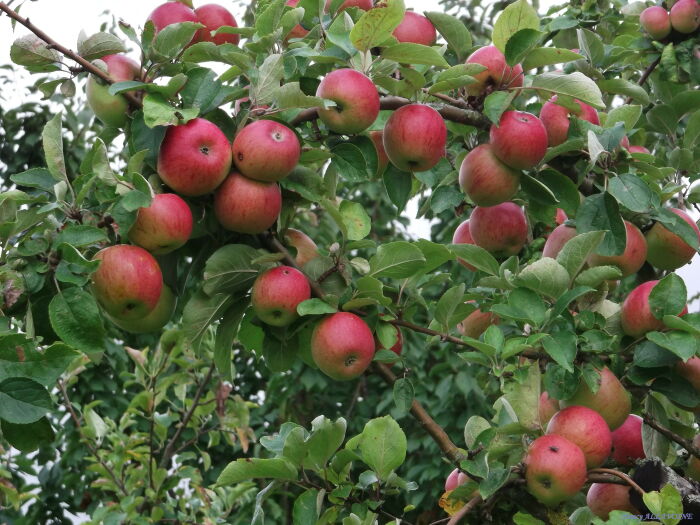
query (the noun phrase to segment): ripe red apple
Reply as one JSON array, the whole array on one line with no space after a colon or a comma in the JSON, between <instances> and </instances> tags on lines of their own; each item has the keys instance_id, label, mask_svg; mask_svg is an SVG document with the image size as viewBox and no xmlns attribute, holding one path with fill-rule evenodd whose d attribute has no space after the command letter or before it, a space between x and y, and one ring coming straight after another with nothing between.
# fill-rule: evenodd
<instances>
[{"instance_id":1,"label":"ripe red apple","mask_svg":"<svg viewBox=\"0 0 700 525\"><path fill-rule=\"evenodd\" d=\"M165 27L172 24L186 22L199 22L198 18L194 11L189 7L179 2L167 2L155 8L147 18L147 22L151 21L154 25L157 33Z\"/></svg>"},{"instance_id":2,"label":"ripe red apple","mask_svg":"<svg viewBox=\"0 0 700 525\"><path fill-rule=\"evenodd\" d=\"M662 6L652 6L643 10L640 15L640 25L649 35L652 39L659 40L665 39L671 33L671 22L669 14Z\"/></svg>"},{"instance_id":3,"label":"ripe red apple","mask_svg":"<svg viewBox=\"0 0 700 525\"><path fill-rule=\"evenodd\" d=\"M312 358L321 371L333 379L341 381L354 379L360 376L370 365L375 353L375 344L372 332L364 321L356 315L348 312L339 312L328 316L317 324L312 334L311 345Z\"/></svg>"},{"instance_id":4,"label":"ripe red apple","mask_svg":"<svg viewBox=\"0 0 700 525\"><path fill-rule=\"evenodd\" d=\"M630 503L629 494L630 487L626 485L621 485L609 483L593 483L589 489L586 498L587 505L593 514L604 520L608 520L610 512L617 510L624 511L635 515L640 512Z\"/></svg>"},{"instance_id":5,"label":"ripe red apple","mask_svg":"<svg viewBox=\"0 0 700 525\"><path fill-rule=\"evenodd\" d=\"M670 23L674 30L683 34L689 34L694 32L700 25L700 5L697 0L679 0L670 8Z\"/></svg>"},{"instance_id":6,"label":"ripe red apple","mask_svg":"<svg viewBox=\"0 0 700 525\"><path fill-rule=\"evenodd\" d=\"M169 126L160 148L157 165L158 176L177 193L187 196L199 196L210 192L219 186L229 172L232 160L231 145L222 131L213 123L202 118L196 118L183 125Z\"/></svg>"},{"instance_id":7,"label":"ripe red apple","mask_svg":"<svg viewBox=\"0 0 700 525\"><path fill-rule=\"evenodd\" d=\"M129 240L133 243L144 248L150 252L157 255L167 254L184 245L189 239L193 226L193 220L191 211L185 200L174 194L169 193L155 195L149 207L139 208L136 220L128 233Z\"/></svg>"},{"instance_id":8,"label":"ripe red apple","mask_svg":"<svg viewBox=\"0 0 700 525\"><path fill-rule=\"evenodd\" d=\"M297 266L302 267L312 259L319 256L318 247L314 241L304 233L296 229L288 228L286 231L284 236L287 242L296 249L296 253L295 262Z\"/></svg>"},{"instance_id":9,"label":"ripe red apple","mask_svg":"<svg viewBox=\"0 0 700 525\"><path fill-rule=\"evenodd\" d=\"M384 173L389 163L389 159L384 148L383 139L383 130L374 130L369 132L369 136L373 143L375 147L377 153L378 165L376 175L377 177L381 177Z\"/></svg>"},{"instance_id":10,"label":"ripe red apple","mask_svg":"<svg viewBox=\"0 0 700 525\"><path fill-rule=\"evenodd\" d=\"M547 132L542 122L533 114L521 111L507 111L502 114L498 126L492 125L490 131L490 141L493 152L504 164L516 169L530 169L539 164L546 154L548 142Z\"/></svg>"},{"instance_id":11,"label":"ripe red apple","mask_svg":"<svg viewBox=\"0 0 700 525\"><path fill-rule=\"evenodd\" d=\"M521 87L523 84L523 73L522 66L518 64L511 68L506 62L505 57L501 51L494 45L490 45L478 49L467 58L466 63L472 63L482 65L488 69L473 75L477 82L466 86L468 94L472 96L478 96L484 94L488 87L492 87L495 91L504 87Z\"/></svg>"},{"instance_id":12,"label":"ripe red apple","mask_svg":"<svg viewBox=\"0 0 700 525\"><path fill-rule=\"evenodd\" d=\"M557 146L566 141L568 134L570 124L569 120L571 113L568 109L555 103L557 97L555 96L543 105L540 112L540 118L547 131L548 141L549 146ZM576 116L593 124L599 125L600 121L596 110L590 106L575 99L575 101L581 109Z\"/></svg>"},{"instance_id":13,"label":"ripe red apple","mask_svg":"<svg viewBox=\"0 0 700 525\"><path fill-rule=\"evenodd\" d=\"M398 326L393 326L396 334L396 342L388 349L390 350L398 355L401 355L403 348L403 338L402 333ZM385 349L378 337L375 336L375 346L377 350ZM380 314L380 317L383 317L383 314Z\"/></svg>"},{"instance_id":14,"label":"ripe red apple","mask_svg":"<svg viewBox=\"0 0 700 525\"><path fill-rule=\"evenodd\" d=\"M632 145L627 148L627 150L631 153L638 153L651 154L651 153L646 147L638 145Z\"/></svg>"},{"instance_id":15,"label":"ripe red apple","mask_svg":"<svg viewBox=\"0 0 700 525\"><path fill-rule=\"evenodd\" d=\"M470 151L462 161L459 172L459 183L461 188L477 206L493 206L508 201L513 198L519 189L520 181L520 172L511 168L498 159L491 144L483 144Z\"/></svg>"},{"instance_id":16,"label":"ripe red apple","mask_svg":"<svg viewBox=\"0 0 700 525\"><path fill-rule=\"evenodd\" d=\"M562 407L579 405L587 407L599 413L607 423L610 429L614 431L624 423L631 411L631 400L630 396L618 379L606 366L600 372L600 385L595 395L585 381L581 380L580 384L574 396L567 400L559 402Z\"/></svg>"},{"instance_id":17,"label":"ripe red apple","mask_svg":"<svg viewBox=\"0 0 700 525\"><path fill-rule=\"evenodd\" d=\"M316 95L336 103L336 107L326 108L318 108L318 115L328 128L339 134L356 134L365 130L376 120L380 109L379 94L373 82L366 76L357 70L345 68L332 71L323 78L317 89Z\"/></svg>"},{"instance_id":18,"label":"ripe red apple","mask_svg":"<svg viewBox=\"0 0 700 525\"><path fill-rule=\"evenodd\" d=\"M637 227L628 221L624 221L626 230L626 246L624 251L621 255L611 256L607 256L596 254L592 254L588 259L589 266L600 266L607 265L616 266L621 270L623 278L629 276L637 272L643 265L647 256L647 243L645 237Z\"/></svg>"},{"instance_id":19,"label":"ripe red apple","mask_svg":"<svg viewBox=\"0 0 700 525\"><path fill-rule=\"evenodd\" d=\"M386 123L383 134L383 142L386 153L390 161L398 168L404 171L418 172L428 170L435 166L444 155L447 135L447 129L442 117L437 111L429 106L421 104L410 104L399 108L389 118ZM420 129L420 133L415 132Z\"/></svg>"},{"instance_id":20,"label":"ripe red apple","mask_svg":"<svg viewBox=\"0 0 700 525\"><path fill-rule=\"evenodd\" d=\"M238 44L240 40L240 35L236 34L218 34L212 37L211 33L223 26L228 26L237 27L237 23L234 17L225 7L215 4L206 4L195 9L194 12L199 22L205 26L196 33L194 39L195 42L212 42L218 45L226 43Z\"/></svg>"},{"instance_id":21,"label":"ripe red apple","mask_svg":"<svg viewBox=\"0 0 700 525\"><path fill-rule=\"evenodd\" d=\"M303 38L310 32L298 23L291 31L287 34L286 39L299 38ZM300 0L286 0L285 5L292 7L296 7Z\"/></svg>"},{"instance_id":22,"label":"ripe red apple","mask_svg":"<svg viewBox=\"0 0 700 525\"><path fill-rule=\"evenodd\" d=\"M652 290L659 281L653 280L645 282L633 289L622 304L621 313L621 325L625 334L637 338L642 336L651 331L660 331L666 329L666 327L662 320L655 318L652 313L649 302L649 296ZM678 315L684 315L687 311L687 305Z\"/></svg>"},{"instance_id":23,"label":"ripe red apple","mask_svg":"<svg viewBox=\"0 0 700 525\"><path fill-rule=\"evenodd\" d=\"M357 7L366 11L372 9L373 5L373 0L346 0L337 8L337 14L344 10L351 7ZM325 11L330 12L332 0L326 0Z\"/></svg>"},{"instance_id":24,"label":"ripe red apple","mask_svg":"<svg viewBox=\"0 0 700 525\"><path fill-rule=\"evenodd\" d=\"M177 298L168 286L163 285L159 299L154 309L143 317L135 319L125 320L119 319L108 315L109 319L117 326L126 332L138 334L155 332L159 331L168 323L174 312L177 302Z\"/></svg>"},{"instance_id":25,"label":"ripe red apple","mask_svg":"<svg viewBox=\"0 0 700 525\"><path fill-rule=\"evenodd\" d=\"M127 114L129 106L128 102L122 94L112 95L108 92L109 86L90 74L87 82L86 91L88 104L97 117L106 125L117 128L124 127L127 121ZM133 59L121 54L112 54L100 58L107 66L107 74L116 82L120 82L140 79L141 71L140 67Z\"/></svg>"},{"instance_id":26,"label":"ripe red apple","mask_svg":"<svg viewBox=\"0 0 700 525\"><path fill-rule=\"evenodd\" d=\"M495 206L487 207L476 206L472 212L469 223L469 230L475 244L483 248L498 257L505 257L518 254L527 242L528 230L527 220L523 211L519 206L512 202L506 202Z\"/></svg>"},{"instance_id":27,"label":"ripe red apple","mask_svg":"<svg viewBox=\"0 0 700 525\"><path fill-rule=\"evenodd\" d=\"M252 287L251 298L251 305L257 317L266 324L279 327L287 326L298 318L297 306L302 302L311 298L311 290L308 280L302 272L290 266L279 266L270 269L260 274L255 281Z\"/></svg>"},{"instance_id":28,"label":"ripe red apple","mask_svg":"<svg viewBox=\"0 0 700 525\"><path fill-rule=\"evenodd\" d=\"M689 263L696 254L696 250L688 244L680 237L666 228L663 224L656 222L646 234L647 248L647 261L655 267L662 270L674 270ZM700 229L690 216L682 210L670 207L670 211L679 216L694 229L700 241Z\"/></svg>"},{"instance_id":29,"label":"ripe red apple","mask_svg":"<svg viewBox=\"0 0 700 525\"><path fill-rule=\"evenodd\" d=\"M476 244L472 238L469 227L469 220L466 220L459 225L455 231L453 235L452 244ZM476 272L477 270L475 267L467 263L464 259L458 258L457 261L471 271Z\"/></svg>"},{"instance_id":30,"label":"ripe red apple","mask_svg":"<svg viewBox=\"0 0 700 525\"><path fill-rule=\"evenodd\" d=\"M538 406L538 411L540 424L544 427L548 424L551 419L560 409L559 401L549 396L548 392L544 391L540 396Z\"/></svg>"},{"instance_id":31,"label":"ripe red apple","mask_svg":"<svg viewBox=\"0 0 700 525\"><path fill-rule=\"evenodd\" d=\"M393 36L400 42L404 42L420 44L430 46L434 44L437 38L437 34L435 28L428 18L412 11L406 11L402 20L398 26L393 30Z\"/></svg>"},{"instance_id":32,"label":"ripe red apple","mask_svg":"<svg viewBox=\"0 0 700 525\"><path fill-rule=\"evenodd\" d=\"M612 457L619 465L632 466L637 459L643 459L646 457L644 452L642 440L642 425L643 421L641 417L631 413L622 425L612 432Z\"/></svg>"},{"instance_id":33,"label":"ripe red apple","mask_svg":"<svg viewBox=\"0 0 700 525\"><path fill-rule=\"evenodd\" d=\"M562 409L553 416L549 422L546 430L547 434L554 434L564 437L579 447L585 455L587 468L596 468L603 464L610 454L612 445L612 434L605 420L595 410L582 406L569 406Z\"/></svg>"},{"instance_id":34,"label":"ripe red apple","mask_svg":"<svg viewBox=\"0 0 700 525\"><path fill-rule=\"evenodd\" d=\"M108 314L122 320L130 320L142 318L152 311L156 306L161 295L163 284L161 270L155 258L147 251L141 247L122 244L105 248L96 253L93 259L101 261L99 267L92 275L92 289L97 300Z\"/></svg>"},{"instance_id":35,"label":"ripe red apple","mask_svg":"<svg viewBox=\"0 0 700 525\"><path fill-rule=\"evenodd\" d=\"M265 182L273 182L285 178L294 168L298 163L301 153L301 146L296 134L289 128L275 121L269 120L257 120L241 129L234 139L232 147L233 161L237 169L246 177Z\"/></svg>"},{"instance_id":36,"label":"ripe red apple","mask_svg":"<svg viewBox=\"0 0 700 525\"><path fill-rule=\"evenodd\" d=\"M548 237L544 246L542 256L556 259L559 253L567 242L577 235L576 228L569 226L565 224L561 224L554 229Z\"/></svg>"},{"instance_id":37,"label":"ripe red apple","mask_svg":"<svg viewBox=\"0 0 700 525\"><path fill-rule=\"evenodd\" d=\"M255 234L264 232L274 224L278 217L281 210L282 201L280 187L275 183L267 183L249 179L238 173L232 172L216 191L214 199L214 211L218 220L225 229L242 233Z\"/></svg>"},{"instance_id":38,"label":"ripe red apple","mask_svg":"<svg viewBox=\"0 0 700 525\"><path fill-rule=\"evenodd\" d=\"M470 477L465 473L456 468L450 473L446 479L445 484L445 491L451 491L455 489L459 486L464 484L470 481Z\"/></svg>"},{"instance_id":39,"label":"ripe red apple","mask_svg":"<svg viewBox=\"0 0 700 525\"><path fill-rule=\"evenodd\" d=\"M692 455L691 455L688 461L688 466L686 470L686 475L695 480L700 482L700 459ZM693 440L693 445L696 447L700 447L700 435L696 435Z\"/></svg>"},{"instance_id":40,"label":"ripe red apple","mask_svg":"<svg viewBox=\"0 0 700 525\"><path fill-rule=\"evenodd\" d=\"M525 465L525 476L527 484L527 490L540 502L548 506L554 506L573 497L580 491L587 479L587 473L585 456L580 448L565 438L554 434L550 434L538 438L532 442L523 461Z\"/></svg>"},{"instance_id":41,"label":"ripe red apple","mask_svg":"<svg viewBox=\"0 0 700 525\"><path fill-rule=\"evenodd\" d=\"M478 309L470 314L457 325L457 329L462 335L476 339L478 339L489 326L499 324L500 320L495 314Z\"/></svg>"}]
</instances>

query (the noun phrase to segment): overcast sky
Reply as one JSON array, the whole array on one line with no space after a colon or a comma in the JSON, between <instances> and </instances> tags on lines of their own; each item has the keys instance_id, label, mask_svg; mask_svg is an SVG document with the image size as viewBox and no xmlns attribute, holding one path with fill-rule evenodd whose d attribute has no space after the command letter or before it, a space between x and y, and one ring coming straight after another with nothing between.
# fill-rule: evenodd
<instances>
[{"instance_id":1,"label":"overcast sky","mask_svg":"<svg viewBox=\"0 0 700 525\"><path fill-rule=\"evenodd\" d=\"M162 2L153 0L39 0L25 2L20 12L62 44L75 49L79 32L83 30L89 35L99 30L100 23L109 19L104 12L109 11L132 25L142 26L150 12ZM13 39L27 32L19 25L14 36L8 20L3 14L0 18L0 65L9 63L9 48ZM689 296L695 295L700 289L700 256L696 256L693 263L677 271L685 280L689 289ZM428 221L415 219L416 206L414 202L409 204L406 212L413 221L409 231L418 237L428 238L430 225ZM405 0L406 6L417 11L435 10L439 6L435 0ZM23 76L17 78L18 88L8 97L11 105L15 104L28 94L26 87L28 80ZM240 19L247 1L222 1L216 2L228 7L235 16ZM546 0L540 3L543 9L553 4L553 0ZM700 301L696 301L691 308L691 312L700 310ZM195 5L206 3L195 0Z\"/></svg>"}]
</instances>

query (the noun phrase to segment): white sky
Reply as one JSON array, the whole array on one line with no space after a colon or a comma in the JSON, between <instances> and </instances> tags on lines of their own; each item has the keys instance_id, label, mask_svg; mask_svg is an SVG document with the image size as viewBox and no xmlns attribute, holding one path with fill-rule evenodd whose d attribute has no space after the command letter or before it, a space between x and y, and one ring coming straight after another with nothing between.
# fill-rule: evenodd
<instances>
[{"instance_id":1,"label":"white sky","mask_svg":"<svg viewBox=\"0 0 700 525\"><path fill-rule=\"evenodd\" d=\"M62 44L75 49L77 37L81 29L89 35L99 30L100 23L107 20L106 10L134 26L141 26L151 11L162 2L158 0L60 0L25 1L20 12ZM18 36L25 34L26 30L18 25L14 35L7 18L3 14L0 18L0 65L9 63L9 50L11 42ZM676 272L685 279L689 291L689 296L695 295L700 289L700 256L696 256L693 262ZM413 221L409 230L414 236L429 238L430 221L419 219L414 219L417 209L416 201L409 203L406 213ZM405 0L405 5L418 11L437 10L439 7L436 1L426 0ZM239 21L247 0L219 0L217 3L228 7ZM29 94L23 86L27 85L26 77L20 76L17 83L20 87L15 92L16 97L9 97L12 103ZM554 0L546 0L540 2L542 10L555 3ZM696 301L690 310L697 311L700 307L700 301ZM217 0L195 1L195 6Z\"/></svg>"}]
</instances>

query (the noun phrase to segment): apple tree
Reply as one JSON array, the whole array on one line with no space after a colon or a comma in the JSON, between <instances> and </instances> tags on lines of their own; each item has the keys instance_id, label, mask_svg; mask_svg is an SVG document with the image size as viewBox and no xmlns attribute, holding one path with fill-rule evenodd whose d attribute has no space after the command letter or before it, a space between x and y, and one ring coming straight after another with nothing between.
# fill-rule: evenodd
<instances>
[{"instance_id":1,"label":"apple tree","mask_svg":"<svg viewBox=\"0 0 700 525\"><path fill-rule=\"evenodd\" d=\"M93 523L288 523L293 524L566 523L693 522L700 514L700 443L694 416L700 404L700 316L678 271L697 255L700 163L700 4L693 0L662 3L607 1L562 4L544 10L523 0L473 5L441 0L442 11L413 12L400 0L257 0L238 22L226 6L179 0L156 5L147 20L122 21L79 36L74 50L23 15L20 2L0 2L0 21L18 32L9 52L13 62L35 76L43 101L0 110L1 217L0 418L0 519L13 523L67 523L73 514ZM414 234L417 218L429 224L430 233Z\"/></svg>"}]
</instances>

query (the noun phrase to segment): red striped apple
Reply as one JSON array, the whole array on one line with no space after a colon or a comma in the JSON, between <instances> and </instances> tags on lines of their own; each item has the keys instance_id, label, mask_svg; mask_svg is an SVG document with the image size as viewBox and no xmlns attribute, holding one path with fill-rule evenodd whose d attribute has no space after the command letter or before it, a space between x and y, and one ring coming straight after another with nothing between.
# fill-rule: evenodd
<instances>
[{"instance_id":1,"label":"red striped apple","mask_svg":"<svg viewBox=\"0 0 700 525\"><path fill-rule=\"evenodd\" d=\"M169 253L182 246L189 240L193 226L193 220L191 211L185 200L174 194L168 193L166 194L155 194L150 206L138 209L137 218L128 233L129 240L133 243L144 248L153 254L162 255Z\"/></svg>"},{"instance_id":2,"label":"red striped apple","mask_svg":"<svg viewBox=\"0 0 700 525\"><path fill-rule=\"evenodd\" d=\"M651 6L643 10L640 15L640 24L644 30L648 33L651 38L655 40L663 40L671 33L671 20L668 12L662 6Z\"/></svg>"},{"instance_id":3,"label":"red striped apple","mask_svg":"<svg viewBox=\"0 0 700 525\"><path fill-rule=\"evenodd\" d=\"M199 22L205 26L196 33L194 39L195 42L212 42L218 45L229 43L236 45L240 42L240 34L218 34L212 37L211 33L223 26L228 26L237 27L237 23L234 17L225 7L215 4L205 4L195 9L194 12Z\"/></svg>"},{"instance_id":4,"label":"red striped apple","mask_svg":"<svg viewBox=\"0 0 700 525\"><path fill-rule=\"evenodd\" d=\"M311 289L307 278L301 271L289 266L279 266L270 269L260 274L255 281L252 287L251 298L251 303L253 310L259 319L268 325L280 327L289 325L298 318L297 307L300 303L311 298Z\"/></svg>"},{"instance_id":5,"label":"red striped apple","mask_svg":"<svg viewBox=\"0 0 700 525\"><path fill-rule=\"evenodd\" d=\"M610 429L602 416L592 409L582 406L570 406L559 410L550 420L547 426L546 434L554 434L564 437L579 447L585 455L587 468L596 468L603 464L610 454L612 445L612 437Z\"/></svg>"},{"instance_id":6,"label":"red striped apple","mask_svg":"<svg viewBox=\"0 0 700 525\"><path fill-rule=\"evenodd\" d=\"M644 459L646 456L644 452L642 437L642 427L643 421L641 417L631 413L622 425L612 432L612 457L618 464L626 466L632 466L637 459Z\"/></svg>"},{"instance_id":7,"label":"red striped apple","mask_svg":"<svg viewBox=\"0 0 700 525\"><path fill-rule=\"evenodd\" d=\"M476 206L472 212L469 223L469 230L475 244L483 248L498 257L506 257L518 254L527 242L528 230L527 220L521 207L512 202L506 202L495 206L487 207Z\"/></svg>"},{"instance_id":8,"label":"red striped apple","mask_svg":"<svg viewBox=\"0 0 700 525\"><path fill-rule=\"evenodd\" d=\"M647 261L655 267L662 270L674 270L689 263L697 252L695 248L686 243L681 237L667 229L663 224L657 221L645 235L647 246ZM670 211L683 219L696 233L699 242L700 240L700 230L694 220L686 213L680 209L670 208Z\"/></svg>"},{"instance_id":9,"label":"red striped apple","mask_svg":"<svg viewBox=\"0 0 700 525\"><path fill-rule=\"evenodd\" d=\"M246 126L238 132L234 139L232 147L233 162L240 173L247 177L264 182L273 182L285 178L294 168L298 163L301 153L301 148L297 135L289 128L273 120L257 120Z\"/></svg>"},{"instance_id":10,"label":"red striped apple","mask_svg":"<svg viewBox=\"0 0 700 525\"><path fill-rule=\"evenodd\" d=\"M282 201L280 187L275 183L267 183L249 179L238 173L232 172L216 191L214 199L214 212L219 222L225 229L242 233L254 234L261 233L270 228L276 221L281 210Z\"/></svg>"},{"instance_id":11,"label":"red striped apple","mask_svg":"<svg viewBox=\"0 0 700 525\"><path fill-rule=\"evenodd\" d=\"M556 95L543 105L540 112L540 118L547 131L548 143L550 147L559 145L566 141L569 132L571 111L564 107L555 103L557 98ZM590 106L575 99L580 109L576 116L593 124L599 125L600 121L596 110Z\"/></svg>"},{"instance_id":12,"label":"red striped apple","mask_svg":"<svg viewBox=\"0 0 700 525\"><path fill-rule=\"evenodd\" d=\"M498 159L491 144L483 144L470 151L462 161L459 172L459 183L461 188L477 206L493 206L508 201L513 198L519 189L521 172L511 168Z\"/></svg>"},{"instance_id":13,"label":"red striped apple","mask_svg":"<svg viewBox=\"0 0 700 525\"><path fill-rule=\"evenodd\" d=\"M402 20L398 26L393 30L393 36L400 42L414 43L429 46L433 45L437 38L436 29L429 19L422 15L411 11L406 11Z\"/></svg>"},{"instance_id":14,"label":"red striped apple","mask_svg":"<svg viewBox=\"0 0 700 525\"><path fill-rule=\"evenodd\" d=\"M129 104L122 94L112 95L108 92L109 86L90 74L87 81L86 92L88 105L99 119L106 125L117 128L122 128L126 123ZM140 66L133 59L121 54L105 55L99 59L107 65L107 74L116 82L139 80L141 76Z\"/></svg>"},{"instance_id":15,"label":"red striped apple","mask_svg":"<svg viewBox=\"0 0 700 525\"><path fill-rule=\"evenodd\" d=\"M647 257L647 243L645 237L635 225L628 221L624 221L626 232L626 246L624 252L620 255L609 256L609 255L592 254L588 259L589 266L601 266L608 265L618 267L622 272L623 277L629 276L637 272L643 265Z\"/></svg>"},{"instance_id":16,"label":"red striped apple","mask_svg":"<svg viewBox=\"0 0 700 525\"><path fill-rule=\"evenodd\" d=\"M360 133L369 127L377 118L380 108L379 95L375 85L367 76L357 70L345 68L332 71L323 78L317 89L316 95L336 103L335 107L326 108L318 107L318 115L328 128L337 133L350 135Z\"/></svg>"},{"instance_id":17,"label":"red striped apple","mask_svg":"<svg viewBox=\"0 0 700 525\"><path fill-rule=\"evenodd\" d=\"M610 512L617 510L637 515L639 512L631 503L629 497L630 486L626 485L620 485L609 483L593 483L589 489L586 498L587 505L593 514L604 520L608 520Z\"/></svg>"},{"instance_id":18,"label":"red striped apple","mask_svg":"<svg viewBox=\"0 0 700 525\"><path fill-rule=\"evenodd\" d=\"M542 256L556 259L559 253L567 242L577 235L576 229L565 224L561 224L554 229L549 235L544 246Z\"/></svg>"},{"instance_id":19,"label":"red striped apple","mask_svg":"<svg viewBox=\"0 0 700 525\"><path fill-rule=\"evenodd\" d=\"M166 325L173 315L177 302L177 298L169 286L163 285L160 297L154 309L144 316L136 319L124 320L109 316L109 319L117 326L126 332L138 334L155 332L159 331Z\"/></svg>"},{"instance_id":20,"label":"red striped apple","mask_svg":"<svg viewBox=\"0 0 700 525\"><path fill-rule=\"evenodd\" d=\"M619 380L606 366L600 372L600 383L597 392L593 393L584 380L581 381L575 394L570 399L559 401L562 407L581 405L592 409L600 414L607 423L610 429L614 431L624 423L631 411L631 398Z\"/></svg>"},{"instance_id":21,"label":"red striped apple","mask_svg":"<svg viewBox=\"0 0 700 525\"><path fill-rule=\"evenodd\" d=\"M651 331L661 331L667 328L663 321L656 318L652 313L649 301L649 297L652 290L659 281L653 280L641 284L631 291L623 303L621 310L621 325L624 333L630 336L638 338ZM676 314L683 316L687 311L687 305L682 311Z\"/></svg>"},{"instance_id":22,"label":"red striped apple","mask_svg":"<svg viewBox=\"0 0 700 525\"><path fill-rule=\"evenodd\" d=\"M188 22L199 22L197 15L191 8L179 2L166 2L153 10L146 20L153 23L157 32L169 25L177 23Z\"/></svg>"},{"instance_id":23,"label":"red striped apple","mask_svg":"<svg viewBox=\"0 0 700 525\"><path fill-rule=\"evenodd\" d=\"M697 0L679 0L670 8L670 23L674 30L683 34L689 34L697 30L700 25L700 5Z\"/></svg>"},{"instance_id":24,"label":"red striped apple","mask_svg":"<svg viewBox=\"0 0 700 525\"><path fill-rule=\"evenodd\" d=\"M348 312L339 312L326 317L318 323L314 329L311 340L311 348L312 358L321 371L333 379L341 381L354 379L360 376L371 364L375 351L375 344L373 335L370 329L364 321L356 315Z\"/></svg>"},{"instance_id":25,"label":"red striped apple","mask_svg":"<svg viewBox=\"0 0 700 525\"><path fill-rule=\"evenodd\" d=\"M419 172L428 170L435 166L444 155L447 135L447 129L442 117L435 109L423 104L411 104L401 107L390 116L386 123L383 134L383 142L386 153L390 161L398 168L404 171ZM415 132L420 129L420 133Z\"/></svg>"},{"instance_id":26,"label":"red striped apple","mask_svg":"<svg viewBox=\"0 0 700 525\"><path fill-rule=\"evenodd\" d=\"M488 45L477 50L467 58L466 63L470 63L482 65L488 69L473 75L477 82L467 85L466 89L469 95L476 96L482 95L489 87L497 90L506 87L521 87L523 84L523 72L521 64L517 64L513 67L508 66L502 52L495 45Z\"/></svg>"},{"instance_id":27,"label":"red striped apple","mask_svg":"<svg viewBox=\"0 0 700 525\"><path fill-rule=\"evenodd\" d=\"M492 125L490 131L490 142L493 153L500 161L514 169L530 169L539 164L546 154L548 142L547 131L543 123L533 114L520 111L507 111L502 114L498 125Z\"/></svg>"}]
</instances>

